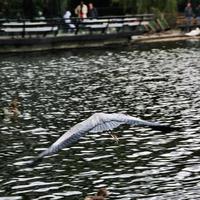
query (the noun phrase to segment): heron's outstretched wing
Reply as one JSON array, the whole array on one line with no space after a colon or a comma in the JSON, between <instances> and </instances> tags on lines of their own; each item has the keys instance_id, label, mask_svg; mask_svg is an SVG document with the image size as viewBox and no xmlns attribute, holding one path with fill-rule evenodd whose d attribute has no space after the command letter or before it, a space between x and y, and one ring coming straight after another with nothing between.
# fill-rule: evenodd
<instances>
[{"instance_id":1,"label":"heron's outstretched wing","mask_svg":"<svg viewBox=\"0 0 200 200\"><path fill-rule=\"evenodd\" d=\"M74 143L76 142L83 136L88 132L94 133L98 132L109 131L107 130L112 130L122 124L136 125L143 126L148 126L158 128L166 128L167 126L159 124L159 123L150 122L133 117L128 115L115 113L111 114L100 113L96 113L84 121L75 125L68 131L64 134L54 143L46 150L39 155L33 163L33 164L40 160L45 156L51 155L57 152L61 149L65 147L69 147Z\"/></svg>"},{"instance_id":2,"label":"heron's outstretched wing","mask_svg":"<svg viewBox=\"0 0 200 200\"><path fill-rule=\"evenodd\" d=\"M95 125L89 132L95 133L97 132L101 132L109 130L112 130L122 124L126 124L138 126L148 126L154 128L166 128L170 126L160 124L156 122L150 122L133 117L128 115L116 113L111 114L97 113L98 114L94 114L93 117L95 120Z\"/></svg>"}]
</instances>

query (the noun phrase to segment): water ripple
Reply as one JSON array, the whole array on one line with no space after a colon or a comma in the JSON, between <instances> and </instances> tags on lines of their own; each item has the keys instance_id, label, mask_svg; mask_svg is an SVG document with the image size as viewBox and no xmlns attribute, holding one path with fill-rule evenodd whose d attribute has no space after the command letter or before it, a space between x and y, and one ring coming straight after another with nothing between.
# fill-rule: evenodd
<instances>
[{"instance_id":1,"label":"water ripple","mask_svg":"<svg viewBox=\"0 0 200 200\"><path fill-rule=\"evenodd\" d=\"M200 163L199 158L200 146L199 125L200 113L199 99L200 89L199 50L200 44L195 45L178 43L174 45L170 44L159 47L151 46L135 49L95 51L91 52L57 52L53 54L29 54L17 56L13 55L1 56L0 61L0 107L7 107L14 96L18 94L20 103L19 108L22 113L18 119L1 120L0 127L0 157L1 161L0 166L1 171L0 178L0 200L31 199L37 200L46 199L83 199L87 194L92 194L102 187L107 187L110 192L110 199L117 200L127 200L136 199L140 200L191 199L200 199L199 191L200 187ZM45 158L43 162L34 168L27 168L26 164L63 134L72 126L88 117L95 112L121 112L145 119L183 127L182 131L175 131L168 133L162 133L149 128L122 126L113 132L119 136L118 145L107 133L89 134L84 137L71 148L66 148L58 154Z\"/></svg>"}]
</instances>

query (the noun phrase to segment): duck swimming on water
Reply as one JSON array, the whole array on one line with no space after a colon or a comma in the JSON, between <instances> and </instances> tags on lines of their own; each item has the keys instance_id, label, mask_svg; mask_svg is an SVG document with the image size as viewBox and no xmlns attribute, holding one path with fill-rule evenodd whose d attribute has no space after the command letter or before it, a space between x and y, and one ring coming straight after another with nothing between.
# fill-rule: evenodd
<instances>
[{"instance_id":1,"label":"duck swimming on water","mask_svg":"<svg viewBox=\"0 0 200 200\"><path fill-rule=\"evenodd\" d=\"M89 196L85 197L85 199L83 200L105 200L106 198L106 196L107 198L109 194L108 193L107 189L105 188L100 188L95 196Z\"/></svg>"},{"instance_id":2,"label":"duck swimming on water","mask_svg":"<svg viewBox=\"0 0 200 200\"><path fill-rule=\"evenodd\" d=\"M15 99L10 102L12 103L10 103L8 108L1 108L0 114L2 117L9 118L18 117L16 116L20 115L20 110L19 112L18 106L19 102L18 104L18 100L16 97Z\"/></svg>"},{"instance_id":3,"label":"duck swimming on water","mask_svg":"<svg viewBox=\"0 0 200 200\"><path fill-rule=\"evenodd\" d=\"M175 128L168 125L163 125L159 123L155 122L149 122L138 118L132 117L132 116L119 113L105 114L107 113L96 113L84 121L77 124L70 129L65 133L47 149L41 153L39 155L36 159L32 161L28 164L30 167L34 166L39 162L46 156L48 156L57 153L57 152L65 147L70 147L80 139L81 137L86 135L86 133L94 133L106 131L110 131L119 126L123 124L133 125L138 126L146 126L162 131L170 131L175 129ZM112 135L114 140L118 138L111 133L111 137Z\"/></svg>"}]
</instances>

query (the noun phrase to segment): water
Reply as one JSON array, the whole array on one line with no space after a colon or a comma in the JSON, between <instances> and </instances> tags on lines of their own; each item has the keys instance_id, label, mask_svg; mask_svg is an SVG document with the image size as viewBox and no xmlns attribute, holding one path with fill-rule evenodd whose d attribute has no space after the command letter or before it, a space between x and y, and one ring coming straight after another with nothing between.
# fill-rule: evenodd
<instances>
[{"instance_id":1,"label":"water","mask_svg":"<svg viewBox=\"0 0 200 200\"><path fill-rule=\"evenodd\" d=\"M118 200L125 200L136 199L140 200L193 199L200 199L200 161L199 157L200 147L199 123L200 117L200 70L199 66L200 60L200 46L198 42L191 41L187 43L166 44L155 46L132 48L121 50L95 50L66 52L42 53L19 55L0 55L0 107L6 107L15 95L19 96L21 115L18 119L0 119L0 200L8 200L29 199L34 200L53 199L78 200L95 193L98 188L105 187L111 192L109 199ZM66 148L58 154L47 158L35 168L26 168L26 163L32 159L51 144L70 127L92 115L95 112L121 112L144 119L183 127L183 130L164 134L149 128L141 128L122 126L112 131L119 135L118 145L107 133L99 134L88 134L71 148Z\"/></svg>"}]
</instances>

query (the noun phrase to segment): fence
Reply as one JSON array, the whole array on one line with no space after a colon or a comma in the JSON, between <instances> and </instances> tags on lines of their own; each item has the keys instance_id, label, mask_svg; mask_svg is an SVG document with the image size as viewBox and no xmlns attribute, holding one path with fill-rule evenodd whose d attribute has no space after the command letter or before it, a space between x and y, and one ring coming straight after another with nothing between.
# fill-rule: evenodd
<instances>
[{"instance_id":1,"label":"fence","mask_svg":"<svg viewBox=\"0 0 200 200\"><path fill-rule=\"evenodd\" d=\"M35 35L39 37L42 36L44 37L48 35L54 35L55 37L61 34L71 35L90 34L104 34L124 32L144 31L149 23L154 19L154 15L150 14L144 14L142 15L116 16L99 17L95 19L89 18L82 20L78 18L62 19L63 18L43 19L32 20L24 19L18 20L4 19L0 20L0 36L23 37L23 38L27 36L31 37Z\"/></svg>"}]
</instances>

